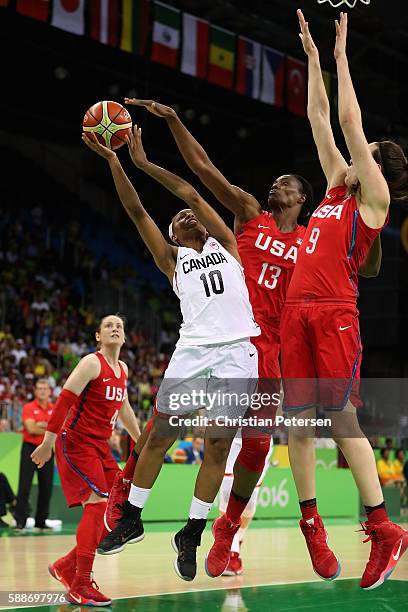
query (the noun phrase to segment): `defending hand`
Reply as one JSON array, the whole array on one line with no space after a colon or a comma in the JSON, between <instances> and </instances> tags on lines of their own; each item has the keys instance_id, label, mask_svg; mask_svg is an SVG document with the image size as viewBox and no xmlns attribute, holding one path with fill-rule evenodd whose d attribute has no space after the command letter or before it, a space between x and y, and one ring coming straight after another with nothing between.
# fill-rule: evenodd
<instances>
[{"instance_id":1,"label":"defending hand","mask_svg":"<svg viewBox=\"0 0 408 612\"><path fill-rule=\"evenodd\" d=\"M132 105L146 108L149 112L157 116L162 118L166 118L175 117L176 113L173 108L164 105L159 103L152 100L142 100L134 98L124 98L125 104Z\"/></svg>"}]
</instances>

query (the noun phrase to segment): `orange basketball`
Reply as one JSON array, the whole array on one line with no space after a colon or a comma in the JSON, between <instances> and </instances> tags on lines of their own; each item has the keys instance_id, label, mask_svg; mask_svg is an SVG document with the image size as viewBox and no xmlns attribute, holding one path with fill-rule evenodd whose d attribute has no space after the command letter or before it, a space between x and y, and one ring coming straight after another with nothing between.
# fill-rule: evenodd
<instances>
[{"instance_id":1,"label":"orange basketball","mask_svg":"<svg viewBox=\"0 0 408 612\"><path fill-rule=\"evenodd\" d=\"M95 104L87 110L83 120L83 128L84 132L91 132L95 133L100 143L109 148L115 150L119 148L126 143L125 136L130 132L132 125L131 117L127 110L119 103L112 101L102 101Z\"/></svg>"}]
</instances>

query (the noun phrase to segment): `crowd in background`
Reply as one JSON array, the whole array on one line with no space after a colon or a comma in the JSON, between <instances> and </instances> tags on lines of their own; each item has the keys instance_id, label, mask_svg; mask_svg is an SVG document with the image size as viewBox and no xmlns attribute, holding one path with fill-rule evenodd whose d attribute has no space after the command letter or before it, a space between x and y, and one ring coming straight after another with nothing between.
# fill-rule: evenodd
<instances>
[{"instance_id":1,"label":"crowd in background","mask_svg":"<svg viewBox=\"0 0 408 612\"><path fill-rule=\"evenodd\" d=\"M88 299L93 278L103 279L113 288L121 282L120 273L111 267L106 259L95 260L81 236L79 224L73 220L65 226L63 256L60 256L61 239L56 241L57 230L45 216L44 209L38 204L16 215L13 209L13 199L5 197L0 224L1 245L0 250L0 431L21 430L21 416L23 404L33 399L34 383L39 377L47 379L52 389L52 400L56 399L67 377L83 355L95 350L94 333L99 320ZM154 344L141 323L136 321L128 327L121 357L128 364L130 372L129 387L130 402L142 424L147 419L152 407L152 402L169 358L176 336L163 329ZM143 297L154 305L156 296L149 292Z\"/></svg>"}]
</instances>

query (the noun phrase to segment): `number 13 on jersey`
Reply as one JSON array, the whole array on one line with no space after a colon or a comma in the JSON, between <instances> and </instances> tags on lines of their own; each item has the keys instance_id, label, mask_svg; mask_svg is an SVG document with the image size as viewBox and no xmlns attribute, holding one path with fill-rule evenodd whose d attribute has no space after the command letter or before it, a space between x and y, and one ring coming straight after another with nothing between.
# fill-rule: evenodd
<instances>
[{"instance_id":1,"label":"number 13 on jersey","mask_svg":"<svg viewBox=\"0 0 408 612\"><path fill-rule=\"evenodd\" d=\"M279 266L271 265L266 262L262 264L261 272L258 280L258 284L264 286L269 289L273 289L276 287L278 279L282 271L282 270Z\"/></svg>"}]
</instances>

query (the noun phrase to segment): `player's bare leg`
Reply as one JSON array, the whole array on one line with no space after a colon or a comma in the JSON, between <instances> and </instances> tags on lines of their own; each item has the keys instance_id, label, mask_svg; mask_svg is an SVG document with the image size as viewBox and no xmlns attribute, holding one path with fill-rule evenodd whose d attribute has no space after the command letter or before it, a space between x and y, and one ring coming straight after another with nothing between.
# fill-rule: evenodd
<instances>
[{"instance_id":1,"label":"player's bare leg","mask_svg":"<svg viewBox=\"0 0 408 612\"><path fill-rule=\"evenodd\" d=\"M140 453L135 470L132 483L132 492L135 487L147 490L151 489L160 472L165 454L178 437L179 428L170 426L166 420L154 415L151 431Z\"/></svg>"},{"instance_id":2,"label":"player's bare leg","mask_svg":"<svg viewBox=\"0 0 408 612\"><path fill-rule=\"evenodd\" d=\"M355 407L349 401L344 410L339 413L328 413L325 415L330 417L332 422L332 432L333 438L342 451L353 474L354 479L359 490L364 504L371 507L381 504L384 500L378 476L374 454L371 446L367 438L361 430L359 425Z\"/></svg>"},{"instance_id":3,"label":"player's bare leg","mask_svg":"<svg viewBox=\"0 0 408 612\"><path fill-rule=\"evenodd\" d=\"M315 427L298 427L294 426L289 427L288 442L290 463L298 495L302 518L300 522L300 526L305 538L315 573L325 580L332 580L339 576L341 568L337 558L328 546L328 537L321 517L318 512L316 496L315 451L314 445ZM296 417L307 418L313 418L317 415L314 407L296 414ZM290 418L290 413L285 416Z\"/></svg>"},{"instance_id":4,"label":"player's bare leg","mask_svg":"<svg viewBox=\"0 0 408 612\"><path fill-rule=\"evenodd\" d=\"M197 476L194 493L195 497L208 503L213 502L220 488L222 480L224 475L226 462L233 438L235 432L225 431L225 435L221 437L214 437L214 428L207 428L205 436L204 455L204 459Z\"/></svg>"},{"instance_id":5,"label":"player's bare leg","mask_svg":"<svg viewBox=\"0 0 408 612\"><path fill-rule=\"evenodd\" d=\"M111 532L101 541L97 549L98 553L104 555L114 554L122 551L127 544L139 542L144 538L144 530L141 518L141 513L148 499L154 484L160 472L165 454L178 437L179 427L170 426L167 420L154 415L152 422L152 427L137 461L128 500L122 506L122 517Z\"/></svg>"},{"instance_id":6,"label":"player's bare leg","mask_svg":"<svg viewBox=\"0 0 408 612\"><path fill-rule=\"evenodd\" d=\"M122 471L118 471L113 483L109 496L104 518L104 523L108 532L112 531L120 520L123 512L123 505L129 497L132 482L134 475L135 468L141 452L149 436L152 426L152 419L150 419L144 428L141 434L136 442Z\"/></svg>"},{"instance_id":7,"label":"player's bare leg","mask_svg":"<svg viewBox=\"0 0 408 612\"><path fill-rule=\"evenodd\" d=\"M408 532L389 520L377 472L374 454L369 442L360 429L354 406L349 402L344 410L340 413L331 415L333 437L343 453L351 470L364 504L367 515L367 522L362 525L363 530L368 537L365 542L371 541L371 554L360 583L361 588L372 589L381 585L389 577L402 555L408 548ZM349 437L340 437L346 433Z\"/></svg>"},{"instance_id":8,"label":"player's bare leg","mask_svg":"<svg viewBox=\"0 0 408 612\"><path fill-rule=\"evenodd\" d=\"M172 545L178 556L174 563L175 571L180 578L189 581L194 579L196 572L196 548L201 544L201 536L205 528L208 516L214 500L221 485L224 474L228 455L236 430L210 427L206 429L205 440L204 459L197 477L194 493L190 508L189 518L186 524L172 539Z\"/></svg>"},{"instance_id":9,"label":"player's bare leg","mask_svg":"<svg viewBox=\"0 0 408 612\"><path fill-rule=\"evenodd\" d=\"M294 479L300 503L306 500L316 499L315 459L316 460L313 434L307 432L303 433L295 430L297 429L290 426L288 434L288 444L289 458ZM313 418L315 415L315 409L303 412L301 416L307 418Z\"/></svg>"}]
</instances>

